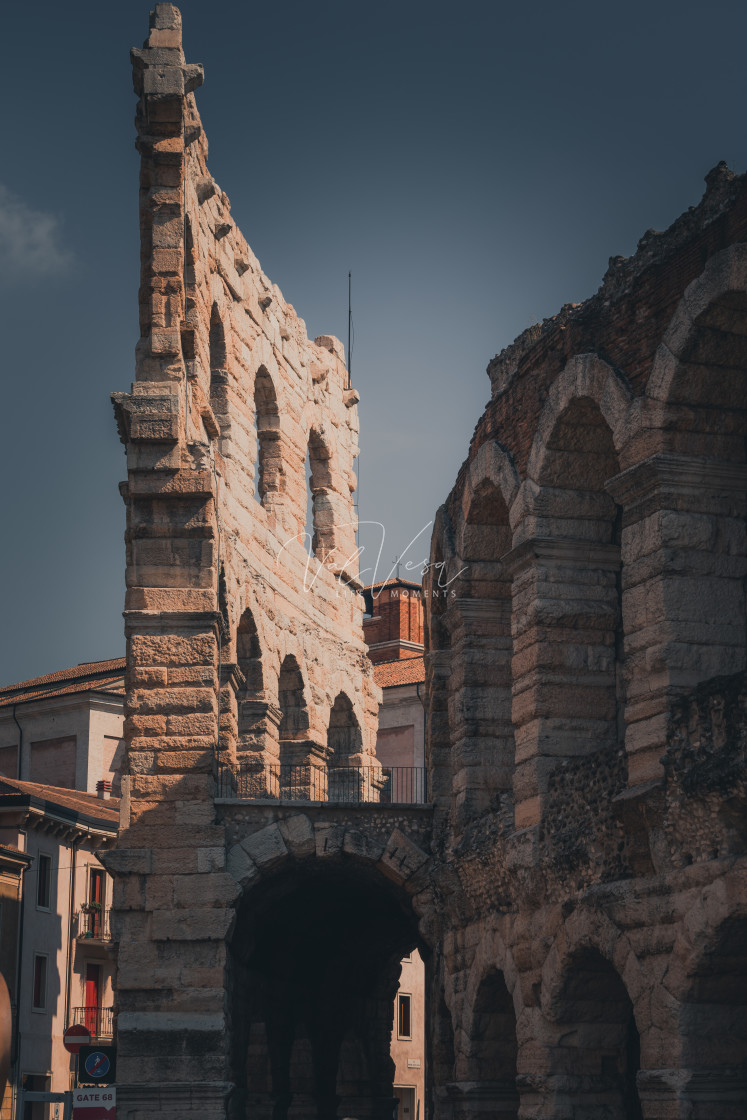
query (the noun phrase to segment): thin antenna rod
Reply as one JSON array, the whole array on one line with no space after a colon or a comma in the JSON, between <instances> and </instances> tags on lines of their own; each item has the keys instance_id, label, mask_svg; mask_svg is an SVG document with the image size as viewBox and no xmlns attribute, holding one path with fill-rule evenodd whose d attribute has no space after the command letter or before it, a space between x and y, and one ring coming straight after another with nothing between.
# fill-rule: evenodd
<instances>
[{"instance_id":1,"label":"thin antenna rod","mask_svg":"<svg viewBox=\"0 0 747 1120\"><path fill-rule=\"evenodd\" d=\"M351 387L352 381L352 362L351 339L352 310L351 291L351 273L349 270L348 281L348 368L348 387Z\"/></svg>"}]
</instances>

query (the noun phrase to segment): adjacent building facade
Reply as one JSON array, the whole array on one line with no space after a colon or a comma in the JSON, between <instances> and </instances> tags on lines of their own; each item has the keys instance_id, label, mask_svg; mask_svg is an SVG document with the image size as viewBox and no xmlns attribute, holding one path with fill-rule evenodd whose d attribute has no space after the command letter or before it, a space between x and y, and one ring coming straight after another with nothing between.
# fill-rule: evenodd
<instances>
[{"instance_id":1,"label":"adjacent building facade","mask_svg":"<svg viewBox=\"0 0 747 1120\"><path fill-rule=\"evenodd\" d=\"M0 785L0 856L9 869L0 921L1 967L10 991L13 1011L12 1079L2 1104L3 1120L17 1117L18 1090L65 1091L74 1083L74 1061L63 1045L63 1031L74 1022L87 1027L93 1041L113 1041L113 944L110 921L112 882L95 853L114 845L119 819L119 801L110 794L117 784L123 708L123 660L110 662L94 663L0 689L0 756L4 770ZM43 1105L29 1106L29 1120L44 1115Z\"/></svg>"}]
</instances>

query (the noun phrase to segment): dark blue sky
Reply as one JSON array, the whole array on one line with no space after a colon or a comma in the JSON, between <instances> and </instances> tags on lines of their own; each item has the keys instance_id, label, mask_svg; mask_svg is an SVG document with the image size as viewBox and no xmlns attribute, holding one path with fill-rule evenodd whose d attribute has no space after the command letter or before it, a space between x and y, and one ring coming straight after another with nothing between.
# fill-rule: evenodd
<instances>
[{"instance_id":1,"label":"dark blue sky","mask_svg":"<svg viewBox=\"0 0 747 1120\"><path fill-rule=\"evenodd\" d=\"M361 393L361 518L386 525L383 559L389 562L426 525L450 488L490 389L485 364L525 327L596 291L611 255L630 254L647 227L664 228L702 195L704 174L721 159L744 171L747 5L721 2L535 3L329 0L260 4L183 2L186 59L205 64L206 81L197 98L210 143L212 173L232 200L232 211L267 272L306 321L311 334L346 334L347 271L352 269L356 334L352 378ZM138 237L134 110L128 51L148 34L148 3L40 2L3 9L4 163L0 178L0 255L5 361L2 456L4 538L0 683L123 653L124 510L116 485L126 473L107 395L131 383L137 327ZM415 546L407 555L417 560L428 549Z\"/></svg>"}]
</instances>

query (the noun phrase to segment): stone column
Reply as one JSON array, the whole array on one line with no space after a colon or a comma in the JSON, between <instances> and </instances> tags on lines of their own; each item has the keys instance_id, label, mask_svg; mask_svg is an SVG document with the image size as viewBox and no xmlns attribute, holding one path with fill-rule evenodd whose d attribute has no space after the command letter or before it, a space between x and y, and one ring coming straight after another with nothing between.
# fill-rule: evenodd
<instances>
[{"instance_id":1,"label":"stone column","mask_svg":"<svg viewBox=\"0 0 747 1120\"><path fill-rule=\"evenodd\" d=\"M496 806L497 795L512 791L515 749L511 713L511 603L509 586L505 599L459 598L450 608L448 614L454 669L450 683L449 715L454 798L457 822L466 822Z\"/></svg>"},{"instance_id":2,"label":"stone column","mask_svg":"<svg viewBox=\"0 0 747 1120\"><path fill-rule=\"evenodd\" d=\"M627 688L626 733L630 787L662 777L661 756L665 747L670 699L709 678L735 673L744 668L745 632L744 576L747 571L745 527L747 504L747 466L659 453L612 479L606 487L624 510L622 537L623 616Z\"/></svg>"},{"instance_id":3,"label":"stone column","mask_svg":"<svg viewBox=\"0 0 747 1120\"><path fill-rule=\"evenodd\" d=\"M619 547L591 541L556 538L537 538L524 542L505 557L504 563L513 576L513 720L516 743L516 766L514 778L515 820L517 830L539 824L551 773L564 759L588 755L613 743L616 737L616 632L618 621L618 595Z\"/></svg>"}]
</instances>

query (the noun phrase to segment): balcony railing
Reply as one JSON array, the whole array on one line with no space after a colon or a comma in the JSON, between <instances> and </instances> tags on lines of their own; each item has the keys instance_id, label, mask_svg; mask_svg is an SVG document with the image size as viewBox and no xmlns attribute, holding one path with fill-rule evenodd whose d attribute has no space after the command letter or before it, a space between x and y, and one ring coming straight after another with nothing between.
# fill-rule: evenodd
<instances>
[{"instance_id":1,"label":"balcony railing","mask_svg":"<svg viewBox=\"0 0 747 1120\"><path fill-rule=\"evenodd\" d=\"M110 910L86 910L82 909L76 913L77 925L76 939L81 940L111 941Z\"/></svg>"},{"instance_id":2,"label":"balcony railing","mask_svg":"<svg viewBox=\"0 0 747 1120\"><path fill-rule=\"evenodd\" d=\"M365 803L394 804L427 804L427 770L423 767L373 767L325 767L309 763L289 765L243 762L236 766L223 765L220 770L218 784L218 797L246 800L283 800L324 802L347 805Z\"/></svg>"},{"instance_id":3,"label":"balcony railing","mask_svg":"<svg viewBox=\"0 0 747 1120\"><path fill-rule=\"evenodd\" d=\"M106 1008L93 1006L73 1008L73 1023L85 1026L93 1039L109 1038L113 1037L113 1008Z\"/></svg>"}]
</instances>

